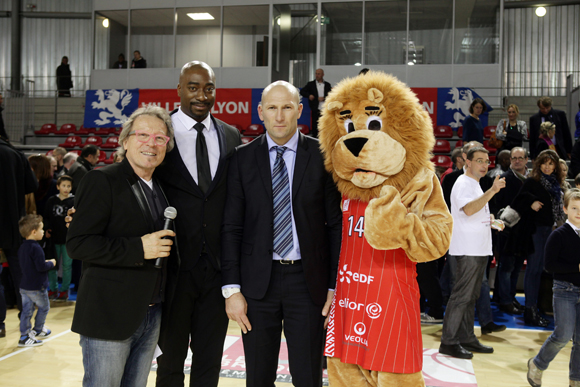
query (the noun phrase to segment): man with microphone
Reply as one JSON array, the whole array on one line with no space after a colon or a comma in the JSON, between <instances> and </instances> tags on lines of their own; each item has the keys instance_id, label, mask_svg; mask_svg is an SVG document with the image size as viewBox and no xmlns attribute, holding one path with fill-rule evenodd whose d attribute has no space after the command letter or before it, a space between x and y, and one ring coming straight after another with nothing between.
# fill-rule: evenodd
<instances>
[{"instance_id":1,"label":"man with microphone","mask_svg":"<svg viewBox=\"0 0 580 387\"><path fill-rule=\"evenodd\" d=\"M67 249L70 256L83 262L82 286L79 291L71 330L80 334L84 371L83 386L145 386L159 335L161 316L161 304L165 299L166 259L159 260L160 268L155 267L156 260L169 256L175 232L164 229L164 213L169 204L161 187L153 176L154 171L174 145L171 119L164 109L152 105L135 111L124 125L119 139L125 158L122 162L89 172L82 180L75 197L76 212L68 230Z\"/></svg>"}]
</instances>

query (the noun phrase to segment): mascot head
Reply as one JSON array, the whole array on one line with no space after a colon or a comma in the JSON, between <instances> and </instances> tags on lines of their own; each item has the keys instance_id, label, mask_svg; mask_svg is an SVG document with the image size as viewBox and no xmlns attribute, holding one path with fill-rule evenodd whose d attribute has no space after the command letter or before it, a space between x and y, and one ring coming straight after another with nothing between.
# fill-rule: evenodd
<instances>
[{"instance_id":1,"label":"mascot head","mask_svg":"<svg viewBox=\"0 0 580 387\"><path fill-rule=\"evenodd\" d=\"M325 157L325 167L332 174L340 192L349 198L365 201L378 197L383 185L390 185L401 191L417 173L422 168L433 169L430 153L435 142L431 119L413 92L404 84L392 76L380 72L370 71L365 75L344 79L332 91L326 99L325 108L319 121L319 131L320 145Z\"/></svg>"}]
</instances>

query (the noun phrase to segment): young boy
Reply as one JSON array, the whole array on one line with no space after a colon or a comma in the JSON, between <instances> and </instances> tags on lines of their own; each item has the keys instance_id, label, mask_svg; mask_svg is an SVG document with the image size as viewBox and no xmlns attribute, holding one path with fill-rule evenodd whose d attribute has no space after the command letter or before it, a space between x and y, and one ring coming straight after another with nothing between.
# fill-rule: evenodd
<instances>
[{"instance_id":1,"label":"young boy","mask_svg":"<svg viewBox=\"0 0 580 387\"><path fill-rule=\"evenodd\" d=\"M20 291L22 298L22 311L20 321L21 336L18 343L18 347L32 347L39 346L44 343L36 338L46 338L52 333L45 325L45 320L50 308L47 289L48 285L47 271L54 267L57 262L53 259L46 261L44 253L37 241L42 240L44 234L42 217L38 215L26 215L19 222L19 232L26 239L18 250L18 257L22 272ZM35 304L38 309L34 327L31 331L31 321Z\"/></svg>"},{"instance_id":2,"label":"young boy","mask_svg":"<svg viewBox=\"0 0 580 387\"><path fill-rule=\"evenodd\" d=\"M575 188L576 188L580 189L580 174L578 174L575 178Z\"/></svg>"},{"instance_id":3,"label":"young boy","mask_svg":"<svg viewBox=\"0 0 580 387\"><path fill-rule=\"evenodd\" d=\"M569 387L580 387L580 309L578 303L580 296L580 237L580 190L575 188L567 191L564 197L564 211L568 216L567 222L549 235L545 248L545 268L548 272L553 273L553 298L555 330L545 342L537 355L529 360L527 378L530 385L534 387L540 387L542 374L563 347L573 338L573 342L569 367Z\"/></svg>"},{"instance_id":4,"label":"young boy","mask_svg":"<svg viewBox=\"0 0 580 387\"><path fill-rule=\"evenodd\" d=\"M69 289L71 280L72 260L68 255L65 246L67 230L66 224L64 219L69 208L73 207L74 203L74 197L71 193L73 179L67 175L61 175L57 181L57 188L60 194L50 197L47 201L44 214L45 226L47 237L51 239L56 251L56 257L62 268L62 284L60 294L58 290L57 270L52 270L48 272L49 283L50 289L48 295L50 299L55 299L59 301L68 301Z\"/></svg>"}]
</instances>

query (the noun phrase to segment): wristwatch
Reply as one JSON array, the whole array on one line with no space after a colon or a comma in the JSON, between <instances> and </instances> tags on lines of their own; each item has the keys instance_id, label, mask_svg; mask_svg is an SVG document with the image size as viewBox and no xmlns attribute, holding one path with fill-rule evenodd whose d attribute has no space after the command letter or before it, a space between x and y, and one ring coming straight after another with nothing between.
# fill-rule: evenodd
<instances>
[{"instance_id":1,"label":"wristwatch","mask_svg":"<svg viewBox=\"0 0 580 387\"><path fill-rule=\"evenodd\" d=\"M241 291L241 289L236 287L229 287L227 288L223 288L222 291L223 297L226 299L230 297L234 294L242 292Z\"/></svg>"}]
</instances>

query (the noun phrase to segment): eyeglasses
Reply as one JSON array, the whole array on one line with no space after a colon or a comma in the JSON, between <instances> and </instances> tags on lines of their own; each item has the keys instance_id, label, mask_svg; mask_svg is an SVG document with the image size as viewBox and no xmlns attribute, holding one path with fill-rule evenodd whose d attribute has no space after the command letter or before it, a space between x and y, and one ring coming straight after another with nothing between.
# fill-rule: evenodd
<instances>
[{"instance_id":1,"label":"eyeglasses","mask_svg":"<svg viewBox=\"0 0 580 387\"><path fill-rule=\"evenodd\" d=\"M527 159L528 158L522 157L511 157L511 160L518 161L523 161Z\"/></svg>"},{"instance_id":2,"label":"eyeglasses","mask_svg":"<svg viewBox=\"0 0 580 387\"><path fill-rule=\"evenodd\" d=\"M485 165L490 165L491 163L491 161L489 160L478 159L473 161L477 163L480 165L487 164Z\"/></svg>"},{"instance_id":3,"label":"eyeglasses","mask_svg":"<svg viewBox=\"0 0 580 387\"><path fill-rule=\"evenodd\" d=\"M162 146L166 145L169 141L170 137L164 135L158 134L150 134L144 131L140 130L130 131L129 136L135 134L137 141L141 142L142 143L148 143L152 136L153 137L155 145Z\"/></svg>"}]
</instances>

